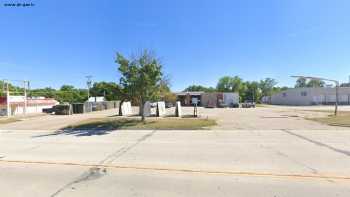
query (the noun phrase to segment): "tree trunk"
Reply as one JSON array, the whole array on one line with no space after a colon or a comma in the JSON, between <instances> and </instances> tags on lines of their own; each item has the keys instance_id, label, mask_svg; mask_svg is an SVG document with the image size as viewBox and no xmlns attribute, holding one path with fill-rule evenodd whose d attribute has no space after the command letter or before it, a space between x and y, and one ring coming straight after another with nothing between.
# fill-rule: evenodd
<instances>
[{"instance_id":1,"label":"tree trunk","mask_svg":"<svg viewBox=\"0 0 350 197\"><path fill-rule=\"evenodd\" d=\"M122 105L124 101L124 99L122 99L119 105L119 116L120 116L124 115L122 113Z\"/></svg>"},{"instance_id":2,"label":"tree trunk","mask_svg":"<svg viewBox=\"0 0 350 197\"><path fill-rule=\"evenodd\" d=\"M139 109L141 117L142 117L142 121L144 122L145 121L144 110L144 103L143 99L141 99L140 103L139 107L140 105L140 109Z\"/></svg>"}]
</instances>

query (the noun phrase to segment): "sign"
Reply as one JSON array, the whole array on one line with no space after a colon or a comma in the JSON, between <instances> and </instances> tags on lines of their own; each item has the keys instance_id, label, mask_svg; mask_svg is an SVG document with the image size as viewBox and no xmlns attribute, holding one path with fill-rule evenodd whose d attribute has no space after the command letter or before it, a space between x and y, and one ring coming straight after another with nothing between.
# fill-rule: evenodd
<instances>
[{"instance_id":1,"label":"sign","mask_svg":"<svg viewBox=\"0 0 350 197\"><path fill-rule=\"evenodd\" d=\"M198 98L192 98L192 103L193 105L197 105L198 103Z\"/></svg>"}]
</instances>

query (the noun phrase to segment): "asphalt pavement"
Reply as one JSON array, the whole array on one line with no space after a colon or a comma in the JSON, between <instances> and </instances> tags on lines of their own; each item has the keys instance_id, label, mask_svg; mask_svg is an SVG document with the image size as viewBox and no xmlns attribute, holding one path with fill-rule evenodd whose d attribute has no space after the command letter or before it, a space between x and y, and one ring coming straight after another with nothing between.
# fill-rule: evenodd
<instances>
[{"instance_id":1,"label":"asphalt pavement","mask_svg":"<svg viewBox=\"0 0 350 197\"><path fill-rule=\"evenodd\" d=\"M281 196L285 197L308 196L350 196L350 132L345 130L240 130L224 131L220 130L198 131L116 131L102 132L82 131L71 133L55 135L50 131L30 131L0 130L0 196L12 196L119 196L221 196Z\"/></svg>"}]
</instances>

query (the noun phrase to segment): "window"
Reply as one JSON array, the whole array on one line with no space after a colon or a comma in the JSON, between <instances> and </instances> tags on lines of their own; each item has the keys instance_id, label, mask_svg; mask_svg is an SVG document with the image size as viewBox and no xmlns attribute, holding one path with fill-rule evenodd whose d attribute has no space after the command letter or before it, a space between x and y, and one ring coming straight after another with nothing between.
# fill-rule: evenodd
<instances>
[{"instance_id":1,"label":"window","mask_svg":"<svg viewBox=\"0 0 350 197\"><path fill-rule=\"evenodd\" d=\"M307 92L303 91L302 93L301 91L301 96L307 96Z\"/></svg>"}]
</instances>

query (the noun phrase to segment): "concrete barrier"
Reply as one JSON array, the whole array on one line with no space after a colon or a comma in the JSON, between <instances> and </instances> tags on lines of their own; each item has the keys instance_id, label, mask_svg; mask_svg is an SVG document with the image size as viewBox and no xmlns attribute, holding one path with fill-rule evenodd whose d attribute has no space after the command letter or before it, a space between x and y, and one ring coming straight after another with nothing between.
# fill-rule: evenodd
<instances>
[{"instance_id":1,"label":"concrete barrier","mask_svg":"<svg viewBox=\"0 0 350 197\"><path fill-rule=\"evenodd\" d=\"M132 115L131 102L123 102L121 107L122 115L123 116L125 116Z\"/></svg>"},{"instance_id":2,"label":"concrete barrier","mask_svg":"<svg viewBox=\"0 0 350 197\"><path fill-rule=\"evenodd\" d=\"M182 117L182 113L181 102L179 101L176 102L175 116L178 117Z\"/></svg>"},{"instance_id":3,"label":"concrete barrier","mask_svg":"<svg viewBox=\"0 0 350 197\"><path fill-rule=\"evenodd\" d=\"M162 117L166 115L165 102L161 101L162 102L157 102L157 115L158 117Z\"/></svg>"}]
</instances>

